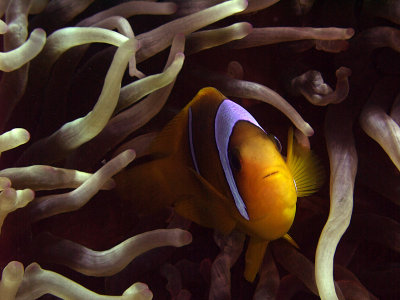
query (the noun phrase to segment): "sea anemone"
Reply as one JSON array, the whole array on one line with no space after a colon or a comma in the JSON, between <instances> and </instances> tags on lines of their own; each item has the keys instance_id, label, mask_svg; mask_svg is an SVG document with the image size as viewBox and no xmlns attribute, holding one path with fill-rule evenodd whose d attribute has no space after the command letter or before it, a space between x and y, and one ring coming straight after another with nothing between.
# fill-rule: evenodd
<instances>
[{"instance_id":1,"label":"sea anemone","mask_svg":"<svg viewBox=\"0 0 400 300\"><path fill-rule=\"evenodd\" d=\"M0 299L53 299L49 294L66 299L214 299L395 299L399 297L399 277L400 225L397 221L400 198L400 97L399 91L400 7L396 1L320 0L177 0L173 1L27 0L0 0L0 154L0 266L3 271L0 286ZM289 233L299 245L298 249L284 240L271 241L255 283L243 279L245 236L234 230L228 237L191 223L167 208L150 216L140 216L116 194L112 177L144 152L158 132L204 86L213 86L251 112L262 126L283 140L287 129L293 124L297 141L319 155L330 179L316 195L299 199L295 221Z\"/></svg>"}]
</instances>

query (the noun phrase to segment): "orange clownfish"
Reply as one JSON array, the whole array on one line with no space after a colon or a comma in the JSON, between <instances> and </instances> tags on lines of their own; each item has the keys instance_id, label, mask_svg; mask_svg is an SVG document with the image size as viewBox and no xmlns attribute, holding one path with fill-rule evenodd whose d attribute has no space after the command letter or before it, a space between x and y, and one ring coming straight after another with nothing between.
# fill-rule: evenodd
<instances>
[{"instance_id":1,"label":"orange clownfish","mask_svg":"<svg viewBox=\"0 0 400 300\"><path fill-rule=\"evenodd\" d=\"M282 156L280 143L274 136L264 131L251 114L242 107L227 98L214 88L203 88L194 98L160 133L149 148L147 158L144 163L129 167L117 176L117 188L122 198L130 198L138 212L150 212L163 205L172 205L177 213L203 226L213 228L226 235L236 228L250 236L245 258L246 262L244 276L249 281L253 281L260 267L268 242L283 237L292 241L287 234L294 220L297 197L308 195L316 191L321 184L321 168L309 151L305 151L293 143L293 133L289 132L287 159Z\"/></svg>"}]
</instances>

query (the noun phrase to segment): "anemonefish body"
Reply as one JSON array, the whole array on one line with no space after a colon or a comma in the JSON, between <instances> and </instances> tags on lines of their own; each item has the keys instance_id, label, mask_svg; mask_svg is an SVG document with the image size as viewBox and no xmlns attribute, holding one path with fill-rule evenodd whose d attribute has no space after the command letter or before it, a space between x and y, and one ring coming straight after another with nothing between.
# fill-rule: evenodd
<instances>
[{"instance_id":1,"label":"anemonefish body","mask_svg":"<svg viewBox=\"0 0 400 300\"><path fill-rule=\"evenodd\" d=\"M293 222L296 210L297 197L307 195L316 191L321 184L321 168L308 151L302 151L293 142L293 134L289 134L288 150L286 160L280 153L280 144L275 137L265 131L245 109L224 96L214 88L203 88L195 97L161 132L149 148L147 161L127 169L116 177L117 187L122 197L130 198L138 212L149 212L164 205L172 205L177 213L203 226L214 228L224 234L228 234L234 229L240 230L250 236L246 257L245 279L253 281L260 267L268 242L282 237L291 240L287 233Z\"/></svg>"}]
</instances>

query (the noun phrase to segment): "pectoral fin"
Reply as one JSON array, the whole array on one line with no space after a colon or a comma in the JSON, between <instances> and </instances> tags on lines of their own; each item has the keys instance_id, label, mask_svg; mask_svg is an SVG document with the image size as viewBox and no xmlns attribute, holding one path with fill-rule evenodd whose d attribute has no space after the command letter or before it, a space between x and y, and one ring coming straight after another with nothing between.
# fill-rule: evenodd
<instances>
[{"instance_id":1,"label":"pectoral fin","mask_svg":"<svg viewBox=\"0 0 400 300\"><path fill-rule=\"evenodd\" d=\"M179 214L205 227L214 228L224 234L228 234L233 230L236 225L235 220L230 215L228 211L223 204L223 195L216 190L211 184L194 170L190 169L190 175L198 182L199 191L187 197L176 202L174 207Z\"/></svg>"},{"instance_id":2,"label":"pectoral fin","mask_svg":"<svg viewBox=\"0 0 400 300\"><path fill-rule=\"evenodd\" d=\"M294 179L296 185L296 189L298 197L302 197L310 195L317 191L322 185L325 179L325 173L322 165L318 157L313 152L306 148L304 148L293 138L293 128L290 128L288 136L287 159L286 161L289 169Z\"/></svg>"},{"instance_id":3,"label":"pectoral fin","mask_svg":"<svg viewBox=\"0 0 400 300\"><path fill-rule=\"evenodd\" d=\"M269 241L263 240L253 237L251 237L249 241L248 247L245 256L245 267L244 276L247 281L253 282L259 270L262 263L265 252Z\"/></svg>"}]
</instances>

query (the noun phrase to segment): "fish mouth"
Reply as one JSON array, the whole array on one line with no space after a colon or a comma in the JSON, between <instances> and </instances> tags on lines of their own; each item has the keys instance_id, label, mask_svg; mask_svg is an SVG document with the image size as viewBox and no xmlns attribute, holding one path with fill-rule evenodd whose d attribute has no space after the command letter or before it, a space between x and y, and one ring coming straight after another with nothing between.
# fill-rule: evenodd
<instances>
[{"instance_id":1,"label":"fish mouth","mask_svg":"<svg viewBox=\"0 0 400 300\"><path fill-rule=\"evenodd\" d=\"M272 172L271 172L264 176L263 178L266 178L274 175L280 172L278 171L274 171Z\"/></svg>"}]
</instances>

